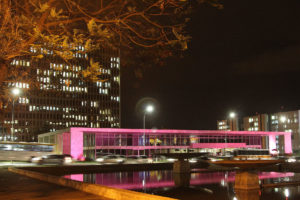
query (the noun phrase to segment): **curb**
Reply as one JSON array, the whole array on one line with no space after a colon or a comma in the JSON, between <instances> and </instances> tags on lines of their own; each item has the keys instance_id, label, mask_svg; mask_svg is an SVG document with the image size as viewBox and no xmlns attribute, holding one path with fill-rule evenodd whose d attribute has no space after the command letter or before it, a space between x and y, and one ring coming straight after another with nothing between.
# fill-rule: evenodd
<instances>
[{"instance_id":1,"label":"curb","mask_svg":"<svg viewBox=\"0 0 300 200\"><path fill-rule=\"evenodd\" d=\"M67 187L73 188L78 190L96 195L103 197L107 199L116 200L138 200L142 199L153 200L175 200L177 199L167 197L163 197L161 196L142 193L133 191L115 188L110 187L106 186L87 183L81 182L60 177L27 170L10 167L9 166L8 171L40 180L56 184Z\"/></svg>"}]
</instances>

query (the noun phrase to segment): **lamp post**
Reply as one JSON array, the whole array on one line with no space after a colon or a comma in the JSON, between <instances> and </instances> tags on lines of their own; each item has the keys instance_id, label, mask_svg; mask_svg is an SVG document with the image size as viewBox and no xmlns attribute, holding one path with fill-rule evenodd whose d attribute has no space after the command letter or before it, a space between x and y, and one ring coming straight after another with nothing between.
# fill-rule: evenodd
<instances>
[{"instance_id":1,"label":"lamp post","mask_svg":"<svg viewBox=\"0 0 300 200\"><path fill-rule=\"evenodd\" d=\"M233 120L235 118L236 114L233 112L232 111L229 115L231 123L230 125L231 125L232 130L234 130L233 125L234 125Z\"/></svg>"},{"instance_id":2,"label":"lamp post","mask_svg":"<svg viewBox=\"0 0 300 200\"><path fill-rule=\"evenodd\" d=\"M152 113L154 111L154 107L151 105L147 105L147 106L144 112L143 121L143 127L144 131L143 138L143 144L145 147L145 132L146 124L145 126L146 122L146 114L148 113ZM145 154L145 148L144 150L144 156Z\"/></svg>"},{"instance_id":3,"label":"lamp post","mask_svg":"<svg viewBox=\"0 0 300 200\"><path fill-rule=\"evenodd\" d=\"M12 94L14 95L12 105L12 124L11 126L12 130L11 141L14 141L14 119L15 121L14 116L14 108L15 98L14 98L15 96L19 96L20 92L20 89L19 88L15 88L12 90Z\"/></svg>"},{"instance_id":4,"label":"lamp post","mask_svg":"<svg viewBox=\"0 0 300 200\"><path fill-rule=\"evenodd\" d=\"M235 118L236 114L234 112L230 112L229 114L230 122L230 129L234 130L233 129L233 119ZM226 131L225 142L225 155L226 155L227 141L227 133Z\"/></svg>"}]
</instances>

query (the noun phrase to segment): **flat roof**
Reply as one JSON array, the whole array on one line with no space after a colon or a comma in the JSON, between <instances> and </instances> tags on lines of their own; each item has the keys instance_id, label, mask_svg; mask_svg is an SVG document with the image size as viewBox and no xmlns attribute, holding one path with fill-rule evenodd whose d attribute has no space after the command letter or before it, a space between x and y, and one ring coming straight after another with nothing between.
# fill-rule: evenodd
<instances>
[{"instance_id":1,"label":"flat roof","mask_svg":"<svg viewBox=\"0 0 300 200\"><path fill-rule=\"evenodd\" d=\"M65 128L67 129L63 129L52 132L43 133L38 135L38 137L50 136L51 135L59 134L67 132L70 132L70 128Z\"/></svg>"},{"instance_id":2,"label":"flat roof","mask_svg":"<svg viewBox=\"0 0 300 200\"><path fill-rule=\"evenodd\" d=\"M211 130L187 130L165 129L133 129L111 128L95 128L75 127L71 127L70 130L66 129L65 128L66 132L79 132L100 133L109 133L130 134L134 134L132 133L140 134L144 134L142 133L149 134L182 134L205 135L209 135L220 136L225 135L230 136L243 135L254 136L285 135L291 135L291 132L280 132L258 131L233 131ZM64 131L59 131L62 132Z\"/></svg>"}]
</instances>

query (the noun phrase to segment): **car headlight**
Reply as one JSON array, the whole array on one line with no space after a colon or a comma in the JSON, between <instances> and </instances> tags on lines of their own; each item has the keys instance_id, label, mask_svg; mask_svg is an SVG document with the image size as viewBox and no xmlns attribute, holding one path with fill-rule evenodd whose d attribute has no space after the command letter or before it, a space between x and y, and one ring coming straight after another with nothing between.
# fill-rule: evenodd
<instances>
[{"instance_id":1,"label":"car headlight","mask_svg":"<svg viewBox=\"0 0 300 200\"><path fill-rule=\"evenodd\" d=\"M168 158L167 161L172 162L176 161L175 160L174 158Z\"/></svg>"},{"instance_id":2,"label":"car headlight","mask_svg":"<svg viewBox=\"0 0 300 200\"><path fill-rule=\"evenodd\" d=\"M103 158L97 158L96 161L101 162L105 161L104 160Z\"/></svg>"},{"instance_id":3,"label":"car headlight","mask_svg":"<svg viewBox=\"0 0 300 200\"><path fill-rule=\"evenodd\" d=\"M291 162L296 162L296 159L292 158L290 158L286 161Z\"/></svg>"},{"instance_id":4,"label":"car headlight","mask_svg":"<svg viewBox=\"0 0 300 200\"><path fill-rule=\"evenodd\" d=\"M40 157L34 157L30 160L35 161L39 161L43 159Z\"/></svg>"},{"instance_id":5,"label":"car headlight","mask_svg":"<svg viewBox=\"0 0 300 200\"><path fill-rule=\"evenodd\" d=\"M123 159L118 159L115 161L119 162L123 162Z\"/></svg>"},{"instance_id":6,"label":"car headlight","mask_svg":"<svg viewBox=\"0 0 300 200\"><path fill-rule=\"evenodd\" d=\"M69 157L65 157L67 158L64 158L64 162L67 163L71 163L72 161L73 160Z\"/></svg>"}]
</instances>

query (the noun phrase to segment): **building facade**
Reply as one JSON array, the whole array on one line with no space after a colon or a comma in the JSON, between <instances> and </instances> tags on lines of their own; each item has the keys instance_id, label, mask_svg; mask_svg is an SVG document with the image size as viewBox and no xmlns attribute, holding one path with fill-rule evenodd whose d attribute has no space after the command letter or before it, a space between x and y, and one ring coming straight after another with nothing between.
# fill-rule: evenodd
<instances>
[{"instance_id":1,"label":"building facade","mask_svg":"<svg viewBox=\"0 0 300 200\"><path fill-rule=\"evenodd\" d=\"M245 131L269 131L269 125L268 127L269 122L268 119L268 115L266 114L257 114L257 115L245 117L243 119L243 127Z\"/></svg>"},{"instance_id":2,"label":"building facade","mask_svg":"<svg viewBox=\"0 0 300 200\"><path fill-rule=\"evenodd\" d=\"M294 152L300 151L300 120L299 118L300 114L300 110L295 110L293 111L281 112L270 114L259 114L251 116L244 117L242 126L244 131L257 131L288 132L292 132L291 140L292 138L292 147ZM276 148L279 153L284 153L284 139L282 135L276 135ZM230 130L229 120L220 120L222 121L217 121L218 125L218 130ZM268 148L269 144L268 145L269 140L262 138L262 143L265 148Z\"/></svg>"},{"instance_id":3,"label":"building facade","mask_svg":"<svg viewBox=\"0 0 300 200\"><path fill-rule=\"evenodd\" d=\"M8 103L3 106L3 116L1 140L11 140L12 133L14 133L14 141L36 141L38 134L45 132L51 132L74 126L95 128L106 127L120 127L120 60L118 50L103 49L99 49L92 52L86 52L83 46L78 45L74 48L73 59L65 61L59 57L53 55L53 50L45 48L30 48L31 53L42 53L44 58L38 59L23 57L12 60L11 65L16 66L22 69L30 68L29 74L35 81L31 82L19 80L8 80L7 85L8 90L18 87L21 91L20 95L16 97L9 95ZM89 67L91 63L96 63L100 66L98 80L90 81L82 77L82 72ZM14 112L14 124L12 121L12 115ZM12 122L14 126L14 130L12 130Z\"/></svg>"},{"instance_id":4,"label":"building facade","mask_svg":"<svg viewBox=\"0 0 300 200\"><path fill-rule=\"evenodd\" d=\"M284 139L284 153L292 154L291 143L291 133L287 132L274 132L252 131L244 131L194 130L164 130L142 129L128 129L106 128L83 128L73 127L64 130L42 134L38 136L38 143L52 143L57 145L58 153L70 154L73 158L78 159L87 158L94 159L104 153L108 153L126 155L146 155L150 157L156 153L168 153L191 152L207 152L215 154L221 152L221 150L232 150L236 148L262 148L262 137L267 137L269 141L269 147L270 151L276 147L276 137L282 135Z\"/></svg>"},{"instance_id":5,"label":"building facade","mask_svg":"<svg viewBox=\"0 0 300 200\"><path fill-rule=\"evenodd\" d=\"M269 124L268 115L266 114L257 114L257 115L245 117L243 119L243 127L244 131L269 131ZM262 137L262 140L263 148L267 148L268 146L268 140L264 137Z\"/></svg>"},{"instance_id":6,"label":"building facade","mask_svg":"<svg viewBox=\"0 0 300 200\"><path fill-rule=\"evenodd\" d=\"M238 118L234 117L236 118L232 118L223 120L218 120L217 123L217 130L221 130L234 131L238 131L239 129L239 127Z\"/></svg>"},{"instance_id":7,"label":"building facade","mask_svg":"<svg viewBox=\"0 0 300 200\"><path fill-rule=\"evenodd\" d=\"M299 123L300 110L294 110L296 111L281 112L275 113L270 115L270 129L271 131L290 132L292 133L292 147L294 151L299 151L300 149L300 121ZM277 147L282 153L283 150L283 146L284 140L282 137L278 136L276 139L276 143Z\"/></svg>"}]
</instances>

